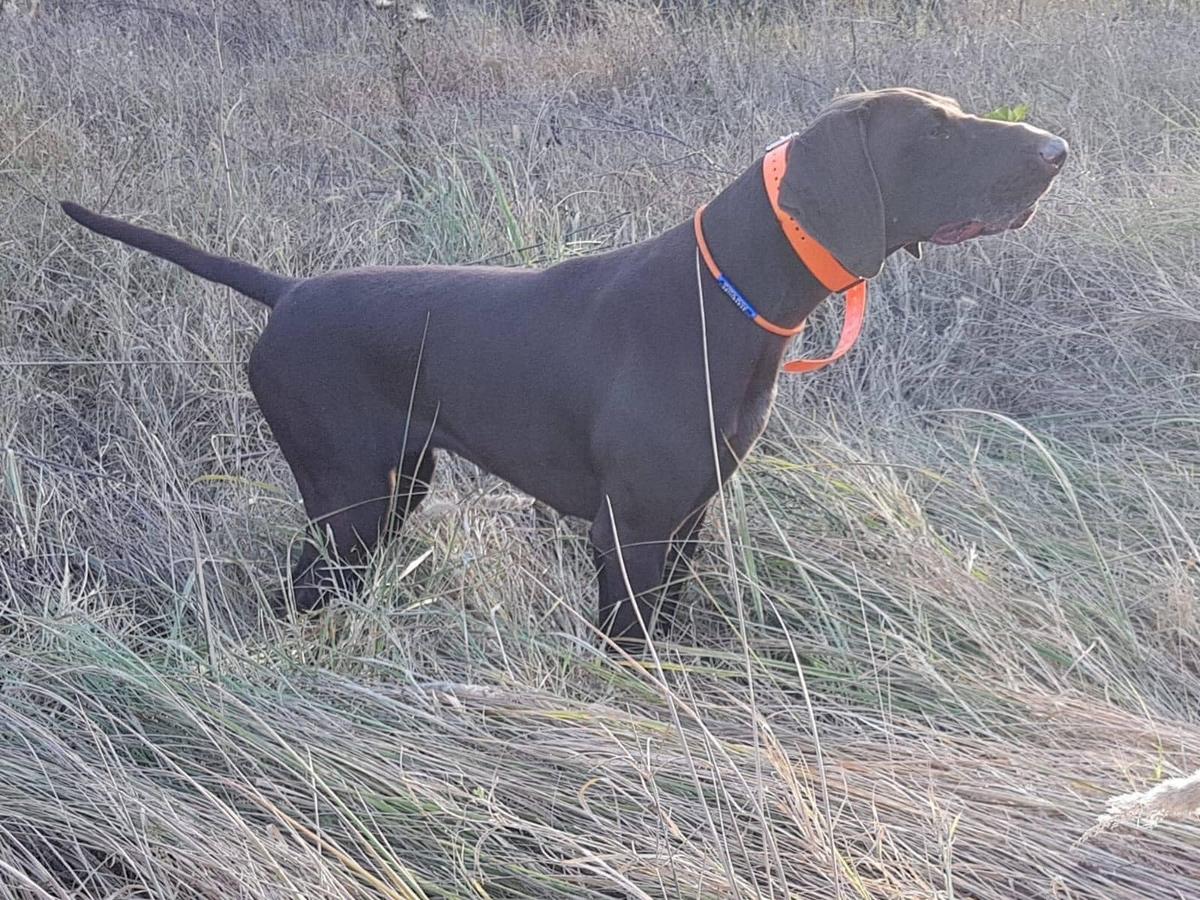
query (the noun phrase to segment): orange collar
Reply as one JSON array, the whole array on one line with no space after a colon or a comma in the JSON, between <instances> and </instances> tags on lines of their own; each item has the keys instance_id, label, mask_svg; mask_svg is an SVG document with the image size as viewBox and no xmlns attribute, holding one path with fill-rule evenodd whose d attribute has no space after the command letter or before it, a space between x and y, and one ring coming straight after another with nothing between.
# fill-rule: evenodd
<instances>
[{"instance_id":1,"label":"orange collar","mask_svg":"<svg viewBox=\"0 0 1200 900\"><path fill-rule=\"evenodd\" d=\"M842 356L854 345L861 331L865 317L868 283L844 268L825 247L814 238L779 205L779 191L786 170L789 139L783 139L770 148L763 159L764 185L773 210L783 232L796 255L817 280L830 292L844 294L846 305L845 317L839 341L831 356L821 359L792 360L783 365L785 372L811 372L821 369ZM751 320L769 332L784 337L794 336L805 328L805 321L793 328L784 328L764 319L723 274L716 264L704 238L701 222L704 205L694 215L694 227L698 249L712 275L722 289Z\"/></svg>"},{"instance_id":2,"label":"orange collar","mask_svg":"<svg viewBox=\"0 0 1200 900\"><path fill-rule=\"evenodd\" d=\"M844 268L831 253L807 232L795 219L782 209L779 200L780 189L787 167L787 151L791 141L785 138L770 148L763 159L762 169L765 188L773 210L783 232L796 255L810 271L817 280L832 293L845 293L864 280Z\"/></svg>"}]
</instances>

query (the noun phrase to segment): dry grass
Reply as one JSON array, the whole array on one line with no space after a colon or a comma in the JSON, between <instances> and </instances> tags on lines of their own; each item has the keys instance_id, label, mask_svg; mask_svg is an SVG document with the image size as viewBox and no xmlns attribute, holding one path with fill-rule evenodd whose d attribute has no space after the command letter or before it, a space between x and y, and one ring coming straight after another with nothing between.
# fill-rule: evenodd
<instances>
[{"instance_id":1,"label":"dry grass","mask_svg":"<svg viewBox=\"0 0 1200 900\"><path fill-rule=\"evenodd\" d=\"M1167 780L1146 791L1128 793L1108 800L1108 811L1093 828L1083 835L1085 839L1103 831L1127 823L1155 826L1167 820L1187 820L1200 816L1200 771L1187 776Z\"/></svg>"},{"instance_id":2,"label":"dry grass","mask_svg":"<svg viewBox=\"0 0 1200 900\"><path fill-rule=\"evenodd\" d=\"M617 3L427 4L433 20L416 24L405 4L47 2L0 30L0 595L0 895L16 897L414 897L1179 898L1200 896L1200 832L1192 821L1087 833L1110 799L1195 770L1200 756L1198 344L1200 280L1200 16L1186 2L852 3ZM576 524L542 520L501 484L463 465L443 467L439 495L373 569L371 591L305 624L275 623L265 608L302 519L291 481L249 394L242 366L265 314L247 301L71 226L50 203L65 195L293 274L361 263L497 261L531 265L643 238L684 217L773 137L802 125L834 93L898 82L951 93L977 111L1019 101L1074 145L1070 167L1029 231L887 264L862 347L827 374L788 383L768 437L728 490L691 589L693 620L646 666L610 661L591 634L591 568Z\"/></svg>"}]
</instances>

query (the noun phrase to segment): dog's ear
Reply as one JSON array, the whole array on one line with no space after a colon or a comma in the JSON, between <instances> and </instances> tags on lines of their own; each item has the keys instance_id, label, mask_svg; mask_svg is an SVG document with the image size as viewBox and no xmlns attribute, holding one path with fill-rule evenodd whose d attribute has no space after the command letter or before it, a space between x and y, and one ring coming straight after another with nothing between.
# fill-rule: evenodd
<instances>
[{"instance_id":1,"label":"dog's ear","mask_svg":"<svg viewBox=\"0 0 1200 900\"><path fill-rule=\"evenodd\" d=\"M883 199L869 152L867 138L868 104L837 106L822 114L809 128L792 139L788 150L786 171L780 188L779 205L831 253L845 269L859 277L868 278L878 275L886 255Z\"/></svg>"}]
</instances>

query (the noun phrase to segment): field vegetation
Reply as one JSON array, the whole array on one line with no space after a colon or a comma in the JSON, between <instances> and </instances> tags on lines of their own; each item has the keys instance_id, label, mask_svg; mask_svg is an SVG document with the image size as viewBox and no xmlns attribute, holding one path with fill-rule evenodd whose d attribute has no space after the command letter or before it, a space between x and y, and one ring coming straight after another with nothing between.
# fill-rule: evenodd
<instances>
[{"instance_id":1,"label":"field vegetation","mask_svg":"<svg viewBox=\"0 0 1200 900\"><path fill-rule=\"evenodd\" d=\"M1200 897L1200 832L1186 815L1146 828L1137 803L1095 832L1108 800L1200 769L1200 9L1181 0L937 0L432 3L232 0L49 0L7 6L0 20L0 831L0 896L18 898L1036 898ZM976 113L1026 104L1030 121L1068 138L1073 158L1027 230L887 263L860 347L826 373L785 380L768 434L714 507L680 631L643 662L611 657L593 632L594 582L582 525L543 514L504 484L460 462L440 466L435 497L371 566L368 590L308 619L277 621L269 610L304 522L294 484L249 391L243 366L266 313L248 300L74 226L54 203L68 197L290 275L355 265L484 262L535 266L643 239L686 218L781 134L803 127L836 94L900 83L949 94ZM819 312L800 349L827 347L840 321L835 303Z\"/></svg>"}]
</instances>

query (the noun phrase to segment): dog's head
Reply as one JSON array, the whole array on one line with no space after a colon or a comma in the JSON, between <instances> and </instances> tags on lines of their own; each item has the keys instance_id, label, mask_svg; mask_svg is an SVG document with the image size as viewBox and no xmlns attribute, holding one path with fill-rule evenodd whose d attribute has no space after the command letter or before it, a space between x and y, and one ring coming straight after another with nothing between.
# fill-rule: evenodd
<instances>
[{"instance_id":1,"label":"dog's head","mask_svg":"<svg viewBox=\"0 0 1200 900\"><path fill-rule=\"evenodd\" d=\"M954 100L914 89L898 88L842 96L822 113L808 129L791 139L786 174L780 188L779 204L851 272L862 277L874 277L888 254L904 246L919 257L919 242L951 244L1024 226L1032 215L1037 202L1065 163L1069 147L1063 139L1023 123L987 119L964 113Z\"/></svg>"}]
</instances>

